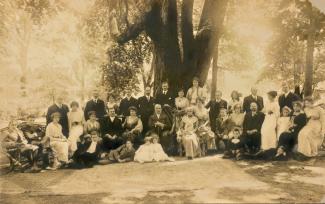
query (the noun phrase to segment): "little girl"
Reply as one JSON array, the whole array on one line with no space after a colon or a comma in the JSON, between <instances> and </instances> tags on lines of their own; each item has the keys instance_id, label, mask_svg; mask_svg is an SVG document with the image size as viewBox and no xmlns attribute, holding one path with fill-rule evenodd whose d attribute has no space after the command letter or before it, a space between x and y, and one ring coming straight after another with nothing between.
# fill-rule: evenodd
<instances>
[{"instance_id":1,"label":"little girl","mask_svg":"<svg viewBox=\"0 0 325 204\"><path fill-rule=\"evenodd\" d=\"M289 128L291 123L289 113L290 115L291 109L288 107L286 106L282 108L282 115L279 119L278 117L277 126L277 140L279 140L280 135L284 132L288 131Z\"/></svg>"},{"instance_id":2,"label":"little girl","mask_svg":"<svg viewBox=\"0 0 325 204\"><path fill-rule=\"evenodd\" d=\"M152 142L151 146L152 144L153 156L153 160L157 162L162 161L176 161L172 158L168 157L168 156L164 151L160 143L158 143L159 137L155 134L153 134L152 138Z\"/></svg>"},{"instance_id":3,"label":"little girl","mask_svg":"<svg viewBox=\"0 0 325 204\"><path fill-rule=\"evenodd\" d=\"M134 161L141 163L150 162L152 162L154 160L153 155L153 149L151 141L152 138L147 136L144 139L145 144L141 145L137 151L135 153Z\"/></svg>"}]
</instances>

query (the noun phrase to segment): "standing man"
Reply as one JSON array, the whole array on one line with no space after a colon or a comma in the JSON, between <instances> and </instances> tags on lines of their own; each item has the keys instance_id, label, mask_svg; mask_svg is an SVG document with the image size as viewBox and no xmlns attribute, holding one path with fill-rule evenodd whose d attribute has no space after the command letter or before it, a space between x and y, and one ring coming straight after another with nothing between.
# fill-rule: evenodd
<instances>
[{"instance_id":1,"label":"standing man","mask_svg":"<svg viewBox=\"0 0 325 204\"><path fill-rule=\"evenodd\" d=\"M252 87L251 90L251 95L248 96L244 98L243 105L243 111L247 113L250 112L250 104L254 102L255 103L256 103L258 107L258 111L260 111L264 108L264 104L263 99L262 97L257 95L258 90L257 89L256 87Z\"/></svg>"},{"instance_id":2,"label":"standing man","mask_svg":"<svg viewBox=\"0 0 325 204\"><path fill-rule=\"evenodd\" d=\"M154 110L154 98L150 95L151 93L151 89L148 85L145 89L145 91L144 96L140 97L138 100L139 109L139 113L141 117L141 120L143 124L143 131L145 134L148 130L148 123L149 117L153 114Z\"/></svg>"},{"instance_id":3,"label":"standing man","mask_svg":"<svg viewBox=\"0 0 325 204\"><path fill-rule=\"evenodd\" d=\"M263 113L258 110L258 106L256 102L252 102L250 105L250 111L246 112L244 119L243 126L243 135L242 135L244 143L247 146L250 153L255 153L260 149L261 141L261 131L262 125L264 121L265 116L264 113Z\"/></svg>"},{"instance_id":4,"label":"standing man","mask_svg":"<svg viewBox=\"0 0 325 204\"><path fill-rule=\"evenodd\" d=\"M279 96L278 102L279 101L280 110L282 110L282 108L286 106L293 110L293 102L296 101L300 100L300 97L294 93L292 93L289 89L288 83L287 82L283 82L282 84L282 88L283 94Z\"/></svg>"},{"instance_id":5,"label":"standing man","mask_svg":"<svg viewBox=\"0 0 325 204\"><path fill-rule=\"evenodd\" d=\"M105 104L103 100L99 99L99 92L96 88L92 93L93 94L92 99L87 102L84 111L84 115L86 122L89 118L89 117L88 113L91 111L95 111L96 112L96 116L99 120L103 120L104 117L107 113L105 108Z\"/></svg>"},{"instance_id":6,"label":"standing man","mask_svg":"<svg viewBox=\"0 0 325 204\"><path fill-rule=\"evenodd\" d=\"M222 97L222 92L220 91L216 91L216 99L211 99L205 107L208 109L209 109L209 117L211 129L214 132L216 132L216 120L218 116L219 118L220 110L223 109L227 109L227 101L223 100Z\"/></svg>"},{"instance_id":7,"label":"standing man","mask_svg":"<svg viewBox=\"0 0 325 204\"><path fill-rule=\"evenodd\" d=\"M63 98L62 96L58 96L56 99L55 103L49 107L47 111L46 118L47 123L48 125L51 121L52 123L51 115L56 112L59 112L60 114L60 118L59 123L62 127L62 132L64 136L68 137L69 135L69 130L68 117L67 115L69 111L69 107L65 104L63 104Z\"/></svg>"},{"instance_id":8,"label":"standing man","mask_svg":"<svg viewBox=\"0 0 325 204\"><path fill-rule=\"evenodd\" d=\"M156 104L160 104L161 106L170 105L168 106L173 106L174 102L174 98L172 94L169 90L169 87L167 82L163 82L162 85L162 89L161 91L157 93L155 102Z\"/></svg>"},{"instance_id":9,"label":"standing man","mask_svg":"<svg viewBox=\"0 0 325 204\"><path fill-rule=\"evenodd\" d=\"M132 92L131 88L128 88L124 91L126 91L126 96L125 98L121 100L120 105L120 114L124 116L125 117L130 115L129 113L129 109L131 106L138 107L138 103L137 99L132 96Z\"/></svg>"}]
</instances>

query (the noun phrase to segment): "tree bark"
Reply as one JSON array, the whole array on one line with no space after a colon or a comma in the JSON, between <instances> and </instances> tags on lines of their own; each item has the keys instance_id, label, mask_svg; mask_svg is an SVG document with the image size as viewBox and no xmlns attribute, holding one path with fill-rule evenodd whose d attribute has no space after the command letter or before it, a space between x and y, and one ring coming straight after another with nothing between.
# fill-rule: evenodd
<instances>
[{"instance_id":1,"label":"tree bark","mask_svg":"<svg viewBox=\"0 0 325 204\"><path fill-rule=\"evenodd\" d=\"M304 96L312 96L313 90L313 56L314 52L315 36L315 20L313 16L313 13L312 6L309 1L310 17L310 23L308 33L307 43L306 60L305 75L305 79Z\"/></svg>"}]
</instances>

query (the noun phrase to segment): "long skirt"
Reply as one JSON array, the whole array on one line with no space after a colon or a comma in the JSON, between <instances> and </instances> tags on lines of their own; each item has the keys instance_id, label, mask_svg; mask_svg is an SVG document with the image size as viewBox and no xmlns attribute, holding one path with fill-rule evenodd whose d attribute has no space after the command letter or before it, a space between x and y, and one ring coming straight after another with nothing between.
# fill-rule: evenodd
<instances>
[{"instance_id":1,"label":"long skirt","mask_svg":"<svg viewBox=\"0 0 325 204\"><path fill-rule=\"evenodd\" d=\"M50 143L50 147L53 153L54 157L58 159L59 161L64 162L68 162L68 152L69 146L68 142L60 141L51 141Z\"/></svg>"},{"instance_id":2,"label":"long skirt","mask_svg":"<svg viewBox=\"0 0 325 204\"><path fill-rule=\"evenodd\" d=\"M79 138L83 133L83 126L81 125L76 125L71 127L68 139L69 145L69 151L71 154L72 155L77 149L77 142Z\"/></svg>"},{"instance_id":3,"label":"long skirt","mask_svg":"<svg viewBox=\"0 0 325 204\"><path fill-rule=\"evenodd\" d=\"M320 120L316 120L310 119L306 126L299 132L298 137L298 147L297 151L305 155L306 156L311 157L316 156L321 145L323 140L323 137L321 133L321 124Z\"/></svg>"},{"instance_id":4,"label":"long skirt","mask_svg":"<svg viewBox=\"0 0 325 204\"><path fill-rule=\"evenodd\" d=\"M266 115L262 126L261 133L261 149L263 150L267 150L272 148L276 148L277 144L277 132L276 134L277 119L275 115L273 114L269 115Z\"/></svg>"},{"instance_id":5,"label":"long skirt","mask_svg":"<svg viewBox=\"0 0 325 204\"><path fill-rule=\"evenodd\" d=\"M198 155L199 147L199 142L196 134L192 133L190 134L184 134L182 138L183 145L185 149L186 157L191 157L193 158L197 156Z\"/></svg>"}]
</instances>

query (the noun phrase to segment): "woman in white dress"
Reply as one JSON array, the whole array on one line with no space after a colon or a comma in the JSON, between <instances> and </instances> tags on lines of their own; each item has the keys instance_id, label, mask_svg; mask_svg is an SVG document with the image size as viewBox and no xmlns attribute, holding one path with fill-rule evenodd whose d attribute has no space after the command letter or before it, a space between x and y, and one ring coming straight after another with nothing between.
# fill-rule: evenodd
<instances>
[{"instance_id":1,"label":"woman in white dress","mask_svg":"<svg viewBox=\"0 0 325 204\"><path fill-rule=\"evenodd\" d=\"M198 138L196 134L198 127L198 120L196 116L194 116L194 111L193 107L188 107L187 110L187 114L182 118L181 125L180 129L177 135L178 140L181 140L185 149L186 156L188 159L192 159L198 155L199 153L199 143Z\"/></svg>"},{"instance_id":2,"label":"woman in white dress","mask_svg":"<svg viewBox=\"0 0 325 204\"><path fill-rule=\"evenodd\" d=\"M84 115L82 111L80 109L79 111L79 106L78 102L74 101L70 104L71 110L68 114L69 132L68 143L69 141L69 154L72 155L77 149L77 142L82 134L83 134L84 126L83 126L85 121L84 120Z\"/></svg>"},{"instance_id":3,"label":"woman in white dress","mask_svg":"<svg viewBox=\"0 0 325 204\"><path fill-rule=\"evenodd\" d=\"M324 111L321 107L313 105L313 101L311 97L306 97L304 100L304 104L305 106L304 111L308 119L307 123L299 133L298 136L298 147L297 151L305 156L309 157L313 157L317 155L320 147L322 144L324 137L325 132L324 117Z\"/></svg>"},{"instance_id":4,"label":"woman in white dress","mask_svg":"<svg viewBox=\"0 0 325 204\"><path fill-rule=\"evenodd\" d=\"M59 123L60 118L61 116L59 112L56 112L51 115L52 121L53 122L49 123L46 129L46 132L44 140L49 141L49 145L53 153L54 158L53 169L56 169L60 167L68 162L68 153L69 145L67 139L63 134L62 131L62 127Z\"/></svg>"},{"instance_id":5,"label":"woman in white dress","mask_svg":"<svg viewBox=\"0 0 325 204\"><path fill-rule=\"evenodd\" d=\"M283 132L287 132L288 131L290 127L292 122L291 123L290 115L291 109L288 107L286 106L282 108L282 113L281 117L278 118L277 123L277 139L278 141L280 136Z\"/></svg>"},{"instance_id":6,"label":"woman in white dress","mask_svg":"<svg viewBox=\"0 0 325 204\"><path fill-rule=\"evenodd\" d=\"M168 156L164 151L161 145L158 141L159 139L158 135L154 134L152 136L152 145L151 143L153 154L153 161L157 162L164 161L176 161L172 158L168 157Z\"/></svg>"},{"instance_id":7,"label":"woman in white dress","mask_svg":"<svg viewBox=\"0 0 325 204\"><path fill-rule=\"evenodd\" d=\"M276 99L277 93L276 91L271 91L269 92L268 93L268 103L264 106L265 119L262 126L261 133L261 150L267 150L272 148L276 148L277 144L277 134L276 132L277 120L280 114L280 108L278 103Z\"/></svg>"},{"instance_id":8,"label":"woman in white dress","mask_svg":"<svg viewBox=\"0 0 325 204\"><path fill-rule=\"evenodd\" d=\"M198 101L204 101L205 97L204 94L204 90L203 88L199 86L199 78L195 77L193 79L193 85L188 91L186 97L188 100L190 104L190 105L195 106L197 105Z\"/></svg>"},{"instance_id":9,"label":"woman in white dress","mask_svg":"<svg viewBox=\"0 0 325 204\"><path fill-rule=\"evenodd\" d=\"M153 157L153 150L151 140L153 138L149 137L145 137L144 140L145 143L139 147L139 149L135 152L134 161L141 163L149 162L153 162L154 158Z\"/></svg>"}]
</instances>

